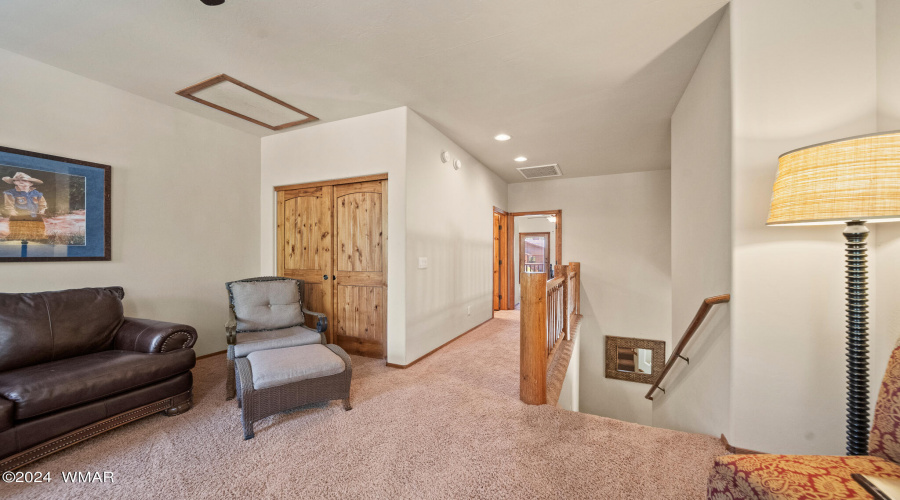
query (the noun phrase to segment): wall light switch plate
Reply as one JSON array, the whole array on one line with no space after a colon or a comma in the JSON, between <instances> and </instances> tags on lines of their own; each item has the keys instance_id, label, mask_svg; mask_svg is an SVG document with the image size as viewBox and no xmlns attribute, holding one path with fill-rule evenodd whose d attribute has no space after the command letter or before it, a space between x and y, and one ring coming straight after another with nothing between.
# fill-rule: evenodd
<instances>
[{"instance_id":1,"label":"wall light switch plate","mask_svg":"<svg viewBox=\"0 0 900 500\"><path fill-rule=\"evenodd\" d=\"M418 268L420 269L424 269L428 267L428 261L427 257L419 257L418 262Z\"/></svg>"},{"instance_id":2,"label":"wall light switch plate","mask_svg":"<svg viewBox=\"0 0 900 500\"><path fill-rule=\"evenodd\" d=\"M470 316L471 314L471 306L467 306L467 316Z\"/></svg>"}]
</instances>

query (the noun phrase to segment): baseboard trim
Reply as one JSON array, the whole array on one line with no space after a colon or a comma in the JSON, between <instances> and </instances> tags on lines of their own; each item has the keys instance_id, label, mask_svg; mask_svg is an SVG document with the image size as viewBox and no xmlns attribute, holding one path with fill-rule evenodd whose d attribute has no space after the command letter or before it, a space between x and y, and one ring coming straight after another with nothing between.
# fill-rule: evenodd
<instances>
[{"instance_id":1,"label":"baseboard trim","mask_svg":"<svg viewBox=\"0 0 900 500\"><path fill-rule=\"evenodd\" d=\"M724 434L721 434L720 440L729 452L733 454L767 454L763 452L747 449L735 447L728 442Z\"/></svg>"},{"instance_id":2,"label":"baseboard trim","mask_svg":"<svg viewBox=\"0 0 900 500\"><path fill-rule=\"evenodd\" d=\"M488 319L454 338L448 341L424 355L418 358L412 362L405 365L402 365L390 363L386 363L386 366L391 368L404 369L409 368L439 350L445 347L456 340L477 329L493 319L493 318Z\"/></svg>"},{"instance_id":3,"label":"baseboard trim","mask_svg":"<svg viewBox=\"0 0 900 500\"><path fill-rule=\"evenodd\" d=\"M197 360L203 359L215 356L226 354L227 350L221 350L223 351L219 351L211 353L196 357Z\"/></svg>"}]
</instances>

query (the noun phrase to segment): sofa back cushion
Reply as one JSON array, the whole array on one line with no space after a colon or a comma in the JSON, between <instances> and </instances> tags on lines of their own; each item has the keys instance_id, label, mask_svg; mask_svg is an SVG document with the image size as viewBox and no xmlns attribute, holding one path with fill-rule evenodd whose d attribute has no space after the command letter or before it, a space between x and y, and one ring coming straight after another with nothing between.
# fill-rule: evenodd
<instances>
[{"instance_id":1,"label":"sofa back cushion","mask_svg":"<svg viewBox=\"0 0 900 500\"><path fill-rule=\"evenodd\" d=\"M881 386L875 409L872 428L869 440L869 454L874 455L900 464L900 347L896 347L892 352Z\"/></svg>"},{"instance_id":2,"label":"sofa back cushion","mask_svg":"<svg viewBox=\"0 0 900 500\"><path fill-rule=\"evenodd\" d=\"M0 350L0 371L8 370L110 349L116 332L123 321L123 309L121 301L124 293L121 287L106 287L35 293L0 293L0 343L4 348Z\"/></svg>"},{"instance_id":3,"label":"sofa back cushion","mask_svg":"<svg viewBox=\"0 0 900 500\"><path fill-rule=\"evenodd\" d=\"M278 280L238 281L227 284L234 307L238 332L269 330L279 329L302 325L304 321L300 300L298 281L290 279Z\"/></svg>"}]
</instances>

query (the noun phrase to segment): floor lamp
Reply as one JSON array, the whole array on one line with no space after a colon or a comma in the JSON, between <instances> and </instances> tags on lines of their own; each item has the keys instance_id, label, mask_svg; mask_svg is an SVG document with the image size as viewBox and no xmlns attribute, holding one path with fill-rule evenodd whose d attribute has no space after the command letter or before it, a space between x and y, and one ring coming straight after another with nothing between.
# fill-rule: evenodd
<instances>
[{"instance_id":1,"label":"floor lamp","mask_svg":"<svg viewBox=\"0 0 900 500\"><path fill-rule=\"evenodd\" d=\"M900 220L900 131L847 138L810 146L789 152L779 157L778 175L774 185L768 225L832 224L845 223L844 235L846 240L847 360L848 395L847 400L847 455L864 455L868 454L869 415L868 378L868 333L866 241L869 232L865 224Z\"/></svg>"}]
</instances>

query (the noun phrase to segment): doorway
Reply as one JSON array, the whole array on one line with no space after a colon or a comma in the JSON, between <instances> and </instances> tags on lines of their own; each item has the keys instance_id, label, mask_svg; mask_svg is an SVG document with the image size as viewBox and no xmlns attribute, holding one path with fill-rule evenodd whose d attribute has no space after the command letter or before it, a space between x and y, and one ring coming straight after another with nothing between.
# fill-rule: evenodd
<instances>
[{"instance_id":1,"label":"doorway","mask_svg":"<svg viewBox=\"0 0 900 500\"><path fill-rule=\"evenodd\" d=\"M562 210L546 210L544 211L514 212L509 214L510 222L513 232L511 238L516 242L511 260L515 263L509 270L513 287L512 286L513 309L520 302L520 281L522 273L547 273L548 279L552 276L554 265L562 264Z\"/></svg>"}]
</instances>

